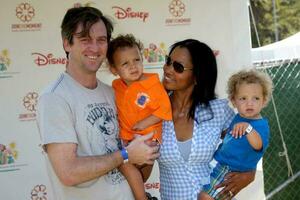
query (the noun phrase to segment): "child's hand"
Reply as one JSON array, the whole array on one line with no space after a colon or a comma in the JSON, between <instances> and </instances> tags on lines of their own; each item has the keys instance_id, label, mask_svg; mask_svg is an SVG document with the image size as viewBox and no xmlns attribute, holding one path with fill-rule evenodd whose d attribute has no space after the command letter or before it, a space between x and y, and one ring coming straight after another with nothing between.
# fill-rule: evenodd
<instances>
[{"instance_id":1,"label":"child's hand","mask_svg":"<svg viewBox=\"0 0 300 200\"><path fill-rule=\"evenodd\" d=\"M233 136L231 137L237 138L241 138L245 133L246 129L249 125L250 124L245 122L241 122L236 124L235 124L233 128L230 133Z\"/></svg>"},{"instance_id":2,"label":"child's hand","mask_svg":"<svg viewBox=\"0 0 300 200\"><path fill-rule=\"evenodd\" d=\"M145 122L143 121L139 121L141 122L137 122L132 128L132 130L137 131L141 131L147 128L146 124L142 122Z\"/></svg>"}]
</instances>

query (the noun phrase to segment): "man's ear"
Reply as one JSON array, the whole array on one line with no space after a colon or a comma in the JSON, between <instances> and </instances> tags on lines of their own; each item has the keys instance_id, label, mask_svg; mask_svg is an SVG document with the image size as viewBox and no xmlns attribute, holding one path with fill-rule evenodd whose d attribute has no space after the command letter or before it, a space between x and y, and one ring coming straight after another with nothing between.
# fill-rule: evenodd
<instances>
[{"instance_id":1,"label":"man's ear","mask_svg":"<svg viewBox=\"0 0 300 200\"><path fill-rule=\"evenodd\" d=\"M65 38L63 39L62 39L64 51L66 52L70 52L71 45L70 45L69 41Z\"/></svg>"}]
</instances>

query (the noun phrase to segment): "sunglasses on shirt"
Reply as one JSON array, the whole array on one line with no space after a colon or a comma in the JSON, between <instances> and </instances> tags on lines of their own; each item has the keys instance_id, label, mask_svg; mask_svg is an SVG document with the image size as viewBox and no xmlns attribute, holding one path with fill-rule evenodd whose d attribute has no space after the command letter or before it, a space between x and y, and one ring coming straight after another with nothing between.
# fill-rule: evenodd
<instances>
[{"instance_id":1,"label":"sunglasses on shirt","mask_svg":"<svg viewBox=\"0 0 300 200\"><path fill-rule=\"evenodd\" d=\"M166 56L165 59L165 64L166 66L170 66L172 65L175 72L180 73L182 73L187 70L192 70L193 68L184 67L182 64L176 61L172 61L170 57L171 56Z\"/></svg>"}]
</instances>

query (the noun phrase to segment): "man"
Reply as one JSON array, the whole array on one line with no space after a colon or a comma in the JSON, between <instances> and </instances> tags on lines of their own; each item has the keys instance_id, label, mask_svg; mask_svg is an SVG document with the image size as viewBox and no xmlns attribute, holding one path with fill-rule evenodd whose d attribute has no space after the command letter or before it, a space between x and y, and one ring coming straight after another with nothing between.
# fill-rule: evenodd
<instances>
[{"instance_id":1,"label":"man","mask_svg":"<svg viewBox=\"0 0 300 200\"><path fill-rule=\"evenodd\" d=\"M124 149L119 150L121 146L118 136L118 126L113 94L111 88L100 81L96 77L96 73L106 56L106 52L113 28L111 22L97 9L90 7L70 8L64 17L61 28L63 47L67 55L68 61L65 72L53 83L46 89L39 99L37 122L47 156L48 170L56 200L92 200L96 199L107 200L122 200L133 199L131 191L125 179L117 169L118 167L122 172L122 163L127 160L134 164L152 164L159 155L157 146L149 146L144 142L151 138L152 134L136 138Z\"/></svg>"}]
</instances>

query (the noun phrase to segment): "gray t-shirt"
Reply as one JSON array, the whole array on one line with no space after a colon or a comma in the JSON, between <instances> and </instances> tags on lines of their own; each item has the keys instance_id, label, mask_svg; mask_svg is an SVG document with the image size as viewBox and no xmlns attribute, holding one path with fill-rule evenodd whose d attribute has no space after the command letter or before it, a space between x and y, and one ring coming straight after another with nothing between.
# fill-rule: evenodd
<instances>
[{"instance_id":1,"label":"gray t-shirt","mask_svg":"<svg viewBox=\"0 0 300 200\"><path fill-rule=\"evenodd\" d=\"M121 146L118 136L119 131L113 92L111 88L98 80L98 86L94 89L87 89L74 80L69 74L63 73L60 77L45 90L41 96L38 103L37 118L39 130L41 134L43 145L51 143L74 143L78 144L77 155L82 156L103 155L113 152ZM124 200L133 199L132 194L127 182L121 173L116 169L103 176L91 181L73 187L64 186L57 178L48 159L46 159L50 179L56 198L54 199L73 200L117 200Z\"/></svg>"}]
</instances>

